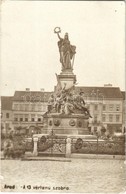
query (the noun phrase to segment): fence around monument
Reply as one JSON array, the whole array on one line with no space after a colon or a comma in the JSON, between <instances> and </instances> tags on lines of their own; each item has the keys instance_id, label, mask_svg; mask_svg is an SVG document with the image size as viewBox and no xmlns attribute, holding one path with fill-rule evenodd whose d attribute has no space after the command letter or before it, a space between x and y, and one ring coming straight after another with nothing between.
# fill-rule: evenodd
<instances>
[{"instance_id":1,"label":"fence around monument","mask_svg":"<svg viewBox=\"0 0 126 194\"><path fill-rule=\"evenodd\" d=\"M88 140L84 138L73 137L69 137L69 141L68 142L68 138L64 137L56 136L58 137L49 137L46 142L46 144L40 141L40 139L38 139L36 149L37 147L36 153L37 155L50 156L55 156L70 157L75 154L96 154L117 155L125 155L125 141L119 140L104 140L98 139L92 140L90 139ZM35 145L34 138L26 138L25 141L25 153L30 152L31 152L32 155L34 152ZM1 141L1 150L5 150L4 149L2 145L4 144Z\"/></svg>"},{"instance_id":2,"label":"fence around monument","mask_svg":"<svg viewBox=\"0 0 126 194\"><path fill-rule=\"evenodd\" d=\"M41 142L41 139L38 140L37 149L38 147L38 155L41 156L39 155L52 156L65 156L66 152L66 137L54 136L47 136L46 138L46 142Z\"/></svg>"},{"instance_id":3,"label":"fence around monument","mask_svg":"<svg viewBox=\"0 0 126 194\"><path fill-rule=\"evenodd\" d=\"M65 156L66 152L66 137L62 136L63 137L59 136L54 136L44 135L40 138L39 136L37 143L37 150L39 157L40 155L47 156L53 156L51 155L56 156L54 155L59 156ZM34 150L34 138L26 138L25 143L26 141L26 147L25 151L28 152L33 152Z\"/></svg>"},{"instance_id":4,"label":"fence around monument","mask_svg":"<svg viewBox=\"0 0 126 194\"><path fill-rule=\"evenodd\" d=\"M79 139L75 138L72 138L71 145L71 153L86 154L100 154L117 155L124 155L125 153L125 143L124 141L120 141L116 140L117 141L107 140L99 140L101 139L93 140L89 140L81 139L80 141L76 141Z\"/></svg>"},{"instance_id":5,"label":"fence around monument","mask_svg":"<svg viewBox=\"0 0 126 194\"><path fill-rule=\"evenodd\" d=\"M70 154L98 154L117 155L125 155L125 141L119 140L112 140L90 139L81 138L75 137L69 137L70 141L71 140L69 144L70 146ZM66 156L67 152L67 138L65 137L56 136L52 138L52 137L47 138L46 142L45 143L40 141L40 139L38 139L37 145L37 149L38 155L53 155ZM34 152L33 151L34 147L34 143L32 139L27 141L26 142L26 151Z\"/></svg>"}]
</instances>

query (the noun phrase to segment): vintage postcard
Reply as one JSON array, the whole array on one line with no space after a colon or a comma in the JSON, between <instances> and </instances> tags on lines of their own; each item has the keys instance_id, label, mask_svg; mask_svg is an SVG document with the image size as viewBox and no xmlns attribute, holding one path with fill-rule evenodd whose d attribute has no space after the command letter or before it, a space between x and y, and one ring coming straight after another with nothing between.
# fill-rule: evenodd
<instances>
[{"instance_id":1,"label":"vintage postcard","mask_svg":"<svg viewBox=\"0 0 126 194\"><path fill-rule=\"evenodd\" d=\"M1 186L1 192L44 193L125 193L125 135L125 36L125 5L124 1L5 1L1 1L1 44L1 65L0 69L1 87L1 148L0 152L1 164L1 172L0 176Z\"/></svg>"}]
</instances>

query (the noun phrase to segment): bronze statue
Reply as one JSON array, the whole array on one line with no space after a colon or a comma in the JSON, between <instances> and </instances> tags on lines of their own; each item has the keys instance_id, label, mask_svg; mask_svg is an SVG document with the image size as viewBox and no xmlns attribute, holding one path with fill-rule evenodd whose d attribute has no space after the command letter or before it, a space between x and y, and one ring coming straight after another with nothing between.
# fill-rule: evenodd
<instances>
[{"instance_id":1,"label":"bronze statue","mask_svg":"<svg viewBox=\"0 0 126 194\"><path fill-rule=\"evenodd\" d=\"M56 113L68 115L73 114L84 114L84 115L92 118L88 109L85 105L86 104L84 100L83 93L84 92L80 92L80 93L76 95L74 92L75 91L75 87L74 83L69 86L69 88L67 87L66 89L67 84L65 83L62 83L61 85L60 79L56 73L57 81L57 85L54 96L52 94L48 102L48 112L46 113ZM60 56L60 61L62 65L62 71L67 72L68 69L68 74L71 70L72 71L74 56L76 52L76 47L70 44L69 38L67 32L64 37L65 38L61 38L59 35L59 34L61 31L59 27L55 27L54 31L57 35L59 39L58 44Z\"/></svg>"},{"instance_id":2,"label":"bronze statue","mask_svg":"<svg viewBox=\"0 0 126 194\"><path fill-rule=\"evenodd\" d=\"M68 69L72 70L73 66L74 58L76 52L75 49L76 51L76 46L71 45L69 40L68 33L65 34L64 38L61 38L59 34L61 31L59 27L56 27L54 30L54 31L57 35L59 39L58 44L60 56L60 61L62 65L62 70L64 70ZM73 62L70 61L73 59Z\"/></svg>"},{"instance_id":3,"label":"bronze statue","mask_svg":"<svg viewBox=\"0 0 126 194\"><path fill-rule=\"evenodd\" d=\"M86 104L84 100L83 93L84 92L80 92L79 95L74 95L73 99L74 97L74 105L77 110L81 110L82 112L83 113L87 115L89 115L90 119L91 118L93 117L91 116L89 111L87 107L86 109L85 103Z\"/></svg>"}]
</instances>

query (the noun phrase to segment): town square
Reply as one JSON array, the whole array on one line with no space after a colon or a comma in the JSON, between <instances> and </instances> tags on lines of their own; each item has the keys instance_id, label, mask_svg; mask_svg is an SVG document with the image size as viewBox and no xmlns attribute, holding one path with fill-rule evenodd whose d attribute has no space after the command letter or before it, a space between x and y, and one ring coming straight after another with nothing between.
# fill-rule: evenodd
<instances>
[{"instance_id":1,"label":"town square","mask_svg":"<svg viewBox=\"0 0 126 194\"><path fill-rule=\"evenodd\" d=\"M115 1L110 3L106 2L66 2L60 2L19 2L24 14L23 17L17 2L8 2L2 5L3 16L2 25L3 34L2 43L2 85L1 108L1 150L0 154L1 160L1 192L30 192L95 193L121 193L125 192L125 99L124 74L124 46L123 41L124 37L124 3ZM114 30L117 30L120 35L118 40ZM110 19L105 13L106 8L110 17ZM12 26L10 29L8 26L9 21ZM6 14L8 9L10 17ZM9 49L13 42L12 50ZM73 25L69 22L73 20ZM48 16L47 9L50 13ZM64 10L64 9L66 9L66 16ZM13 14L10 10L14 10Z\"/></svg>"}]
</instances>

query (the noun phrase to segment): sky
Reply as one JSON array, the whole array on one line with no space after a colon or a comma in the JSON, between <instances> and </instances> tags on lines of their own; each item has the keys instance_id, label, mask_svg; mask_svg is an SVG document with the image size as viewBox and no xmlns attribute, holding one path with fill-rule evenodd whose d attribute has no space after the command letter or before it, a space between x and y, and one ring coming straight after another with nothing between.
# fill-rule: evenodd
<instances>
[{"instance_id":1,"label":"sky","mask_svg":"<svg viewBox=\"0 0 126 194\"><path fill-rule=\"evenodd\" d=\"M67 31L71 44L76 46L76 52L74 64L74 73L77 77L77 86L102 86L109 83L116 87L120 87L121 90L125 90L125 3L122 1L76 1L3 1L1 8L1 45L1 58L0 77L1 87L0 91L2 96L12 96L16 90L22 91L29 87L31 91L38 91L43 88L46 91L53 91L56 84L56 78L55 73L60 74L61 70L61 64L59 60L59 53L57 44L58 38L54 31L54 27L60 27L61 31L60 35L62 38Z\"/></svg>"}]
</instances>

